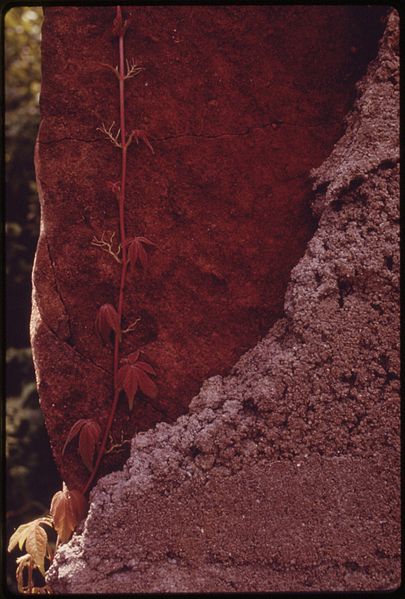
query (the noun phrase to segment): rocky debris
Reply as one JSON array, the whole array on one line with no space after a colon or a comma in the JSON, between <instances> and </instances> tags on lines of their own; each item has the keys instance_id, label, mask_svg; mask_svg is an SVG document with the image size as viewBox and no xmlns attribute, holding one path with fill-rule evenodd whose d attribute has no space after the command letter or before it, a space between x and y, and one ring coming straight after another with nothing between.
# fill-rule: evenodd
<instances>
[{"instance_id":1,"label":"rocky debris","mask_svg":"<svg viewBox=\"0 0 405 599\"><path fill-rule=\"evenodd\" d=\"M378 55L359 86L360 96L347 120L347 130L325 163L313 173L317 195L314 205L320 218L318 228L298 265L293 269L285 300L285 317L277 321L265 338L241 357L228 376L208 378L190 405L189 414L179 417L174 424L160 423L153 429L134 436L131 454L122 472L115 472L101 479L92 491L90 512L79 533L59 550L47 577L56 593L276 591L342 590L392 590L400 584L399 403L399 187L398 164L398 13L394 10L390 15Z\"/></svg>"}]
</instances>

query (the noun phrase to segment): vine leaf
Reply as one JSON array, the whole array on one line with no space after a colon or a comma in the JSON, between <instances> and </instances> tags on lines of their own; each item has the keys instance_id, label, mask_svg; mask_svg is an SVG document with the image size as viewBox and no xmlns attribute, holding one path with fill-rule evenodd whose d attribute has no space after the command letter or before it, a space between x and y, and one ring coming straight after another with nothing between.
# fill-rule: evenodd
<instances>
[{"instance_id":1,"label":"vine leaf","mask_svg":"<svg viewBox=\"0 0 405 599\"><path fill-rule=\"evenodd\" d=\"M139 359L141 352L140 350L135 350L137 351L133 352L124 358L124 361L128 362L132 364L135 364Z\"/></svg>"},{"instance_id":2,"label":"vine leaf","mask_svg":"<svg viewBox=\"0 0 405 599\"><path fill-rule=\"evenodd\" d=\"M138 388L148 397L155 399L158 393L158 389L154 381L150 378L149 374L156 375L155 371L148 363L139 360L140 351L129 355L126 360L128 363L124 365L119 369L117 379L117 386L119 391L123 390L127 397L130 412L133 408L134 399L137 392Z\"/></svg>"},{"instance_id":3,"label":"vine leaf","mask_svg":"<svg viewBox=\"0 0 405 599\"><path fill-rule=\"evenodd\" d=\"M112 36L114 37L118 37L124 35L132 20L131 14L128 18L124 20L121 13L118 13L114 19L113 21L112 32Z\"/></svg>"},{"instance_id":4,"label":"vine leaf","mask_svg":"<svg viewBox=\"0 0 405 599\"><path fill-rule=\"evenodd\" d=\"M119 337L121 334L121 330L119 318L118 314L115 308L110 304L106 303L100 307L97 315L95 324L97 332L104 343L108 343L110 336L111 332L115 332Z\"/></svg>"},{"instance_id":5,"label":"vine leaf","mask_svg":"<svg viewBox=\"0 0 405 599\"><path fill-rule=\"evenodd\" d=\"M11 552L15 548L18 543L19 549L22 550L27 536L31 527L35 523L31 522L24 524L20 525L10 538L8 547L8 551Z\"/></svg>"},{"instance_id":6,"label":"vine leaf","mask_svg":"<svg viewBox=\"0 0 405 599\"><path fill-rule=\"evenodd\" d=\"M112 35L115 36L119 36L122 34L123 24L123 20L121 12L118 12L113 21L112 31Z\"/></svg>"},{"instance_id":7,"label":"vine leaf","mask_svg":"<svg viewBox=\"0 0 405 599\"><path fill-rule=\"evenodd\" d=\"M69 491L65 484L63 490L56 492L52 499L50 511L53 518L54 527L58 534L61 543L67 542L80 521L84 518L87 508L87 502L85 497L80 491L76 490Z\"/></svg>"},{"instance_id":8,"label":"vine leaf","mask_svg":"<svg viewBox=\"0 0 405 599\"><path fill-rule=\"evenodd\" d=\"M87 421L86 419L79 419L79 420L75 422L72 426L70 430L62 451L62 456L63 456L67 446L75 437L80 431L82 427Z\"/></svg>"},{"instance_id":9,"label":"vine leaf","mask_svg":"<svg viewBox=\"0 0 405 599\"><path fill-rule=\"evenodd\" d=\"M95 450L101 434L101 429L97 422L91 419L80 419L72 425L64 445L62 452L62 457L68 445L78 434L79 436L79 441L78 446L79 454L86 468L91 472L93 465Z\"/></svg>"},{"instance_id":10,"label":"vine leaf","mask_svg":"<svg viewBox=\"0 0 405 599\"><path fill-rule=\"evenodd\" d=\"M18 544L21 551L25 543L26 550L31 556L36 565L43 575L45 575L45 571L44 562L47 552L50 553L46 531L42 528L41 523L52 527L52 521L50 517L43 517L19 526L10 539L8 547L8 551L11 552L16 546Z\"/></svg>"},{"instance_id":11,"label":"vine leaf","mask_svg":"<svg viewBox=\"0 0 405 599\"><path fill-rule=\"evenodd\" d=\"M95 450L101 434L101 430L98 424L94 421L91 420L84 424L80 432L78 450L79 448L79 454L87 469L91 472L93 467Z\"/></svg>"},{"instance_id":12,"label":"vine leaf","mask_svg":"<svg viewBox=\"0 0 405 599\"><path fill-rule=\"evenodd\" d=\"M45 576L45 566L44 564L47 547L47 535L45 531L41 526L37 525L37 526L30 528L29 532L27 536L25 544L26 546L26 550L32 557L35 563L38 567L41 573Z\"/></svg>"},{"instance_id":13,"label":"vine leaf","mask_svg":"<svg viewBox=\"0 0 405 599\"><path fill-rule=\"evenodd\" d=\"M138 261L145 270L147 267L148 261L148 257L144 247L144 245L155 246L155 244L145 237L140 236L129 239L126 243L129 261L134 267Z\"/></svg>"},{"instance_id":14,"label":"vine leaf","mask_svg":"<svg viewBox=\"0 0 405 599\"><path fill-rule=\"evenodd\" d=\"M154 150L148 139L145 131L136 129L130 133L126 144L127 148L132 142L133 138L135 138L137 144L139 143L138 139L142 139L147 146L150 150L152 154L155 154Z\"/></svg>"},{"instance_id":15,"label":"vine leaf","mask_svg":"<svg viewBox=\"0 0 405 599\"><path fill-rule=\"evenodd\" d=\"M28 523L20 525L10 538L8 547L8 551L11 552L15 548L18 543L19 549L22 550L27 537L29 533L31 528L43 524L50 526L52 526L52 519L48 516L38 518Z\"/></svg>"}]
</instances>

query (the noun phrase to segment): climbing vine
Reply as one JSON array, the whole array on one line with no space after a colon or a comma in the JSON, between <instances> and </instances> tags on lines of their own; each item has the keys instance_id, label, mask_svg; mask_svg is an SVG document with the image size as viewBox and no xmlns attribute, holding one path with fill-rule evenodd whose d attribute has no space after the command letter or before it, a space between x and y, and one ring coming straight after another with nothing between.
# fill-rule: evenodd
<instances>
[{"instance_id":1,"label":"climbing vine","mask_svg":"<svg viewBox=\"0 0 405 599\"><path fill-rule=\"evenodd\" d=\"M94 237L91 243L111 256L120 266L117 305L105 303L98 307L95 319L95 333L103 345L112 344L113 377L112 384L112 402L103 427L99 420L82 418L73 423L65 440L61 456L77 441L78 455L89 473L87 480L81 489L68 489L66 485L52 497L50 514L19 526L10 538L8 551L12 551L18 544L20 551L25 547L26 554L18 558L16 575L19 592L25 594L51 593L51 589L46 585L39 587L34 582L34 571L38 571L44 577L46 572L45 563L50 564L59 545L68 541L79 523L84 518L87 508L87 496L93 484L104 455L109 452L107 444L121 394L126 396L129 410L133 409L135 397L139 389L147 397L156 398L158 391L154 378L157 373L142 356L142 352L138 349L125 356L121 356L122 336L133 331L139 319L126 328L122 328L126 278L129 269L147 268L148 260L147 250L155 244L143 235L126 235L125 209L128 151L134 141L142 140L150 151L155 153L144 130L134 129L128 132L126 120L125 99L125 82L143 72L143 68L125 57L125 36L131 21L130 17L124 19L121 7L117 5L112 27L113 38L118 41L118 65L114 66L103 63L96 63L99 67L109 70L118 80L119 102L119 127L115 131L115 121L108 128L104 123L97 129L121 154L121 172L119 180L106 182L107 190L117 199L119 230L117 246L114 250L115 231L109 237L104 230L99 238ZM55 546L49 541L47 531L50 527L56 534Z\"/></svg>"}]
</instances>

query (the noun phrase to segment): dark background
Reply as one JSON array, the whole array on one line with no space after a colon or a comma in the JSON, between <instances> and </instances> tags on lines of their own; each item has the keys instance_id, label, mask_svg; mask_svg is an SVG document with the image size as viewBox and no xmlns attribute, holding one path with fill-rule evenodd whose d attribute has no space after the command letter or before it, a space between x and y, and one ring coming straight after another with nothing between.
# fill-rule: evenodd
<instances>
[{"instance_id":1,"label":"dark background","mask_svg":"<svg viewBox=\"0 0 405 599\"><path fill-rule=\"evenodd\" d=\"M17 526L48 512L50 499L61 484L51 453L49 442L38 400L29 336L29 326L31 307L31 275L34 256L39 230L39 205L36 189L33 159L35 142L39 121L39 96L41 75L40 58L40 41L42 18L42 9L37 7L14 7L4 15L5 65L5 139L6 195L5 218L6 258L6 506L6 528L7 540ZM8 555L7 586L15 592L15 557L21 553L17 550Z\"/></svg>"}]
</instances>

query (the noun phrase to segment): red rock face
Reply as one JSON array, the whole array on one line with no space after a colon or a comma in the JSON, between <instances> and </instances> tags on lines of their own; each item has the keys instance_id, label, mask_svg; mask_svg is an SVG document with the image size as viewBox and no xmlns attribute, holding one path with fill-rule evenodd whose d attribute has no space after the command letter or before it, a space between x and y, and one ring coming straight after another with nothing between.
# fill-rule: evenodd
<instances>
[{"instance_id":1,"label":"red rock face","mask_svg":"<svg viewBox=\"0 0 405 599\"><path fill-rule=\"evenodd\" d=\"M375 53L383 8L277 6L177 7L131 7L134 20L126 38L126 55L145 67L144 73L127 82L127 127L147 130L156 154L151 155L145 145L130 146L126 222L127 235L144 235L156 243L147 273L129 273L124 308L124 327L140 317L136 330L124 336L122 357L140 347L158 372L159 397L153 402L139 395L131 415L123 398L112 429L115 444L162 420L172 421L183 413L207 376L226 374L238 358L264 335L282 313L284 295L291 269L302 255L316 225L309 208L311 193L309 170L321 163L343 131L343 118L354 98L354 85ZM42 228L34 275L34 295L38 310L33 317L33 344L41 401L55 457L66 483L77 487L87 476L72 447L62 462L61 450L71 425L79 418L95 417L103 427L112 398L112 347L102 345L95 333L94 322L100 304L117 304L120 267L112 258L91 244L93 237L118 231L117 204L105 183L120 177L120 153L96 131L103 121L107 125L119 120L117 81L110 72L99 69L94 61L117 64L117 42L110 37L114 7L47 7L43 35L43 79L37 174L42 190ZM122 465L126 456L126 445L107 454L102 473Z\"/></svg>"}]
</instances>

